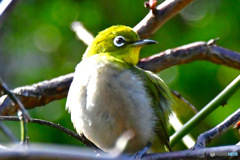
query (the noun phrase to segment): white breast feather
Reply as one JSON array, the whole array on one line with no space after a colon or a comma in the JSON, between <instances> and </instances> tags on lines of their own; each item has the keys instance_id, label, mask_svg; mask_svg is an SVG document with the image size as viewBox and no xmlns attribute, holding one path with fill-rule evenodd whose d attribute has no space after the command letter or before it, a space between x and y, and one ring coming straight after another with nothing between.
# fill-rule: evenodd
<instances>
[{"instance_id":1,"label":"white breast feather","mask_svg":"<svg viewBox=\"0 0 240 160\"><path fill-rule=\"evenodd\" d=\"M150 106L151 101L147 94L141 79L135 75L129 70L121 70L109 65L98 62L94 58L88 58L80 63L76 68L74 79L70 88L67 100L67 106L66 106L71 113L71 119L78 133L83 132L85 136L95 143L99 147L106 151L112 147L119 136L125 131L129 129L134 130L137 137L136 144L142 145L154 139L154 130L155 118L153 110Z\"/></svg>"}]
</instances>

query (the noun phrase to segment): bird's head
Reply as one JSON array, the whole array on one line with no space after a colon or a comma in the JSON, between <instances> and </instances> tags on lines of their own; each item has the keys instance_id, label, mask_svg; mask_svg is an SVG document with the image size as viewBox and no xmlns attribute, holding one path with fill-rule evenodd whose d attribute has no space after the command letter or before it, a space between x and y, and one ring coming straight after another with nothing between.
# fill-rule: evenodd
<instances>
[{"instance_id":1,"label":"bird's head","mask_svg":"<svg viewBox=\"0 0 240 160\"><path fill-rule=\"evenodd\" d=\"M113 26L102 31L95 37L92 43L88 48L83 57L83 59L91 56L97 54L103 54L111 56L130 64L136 65L138 63L139 59L139 54L140 50L144 45L149 44L154 44L158 42L152 40L146 39L140 39L137 33L133 31L133 29L129 27L120 25L116 25L118 26Z\"/></svg>"}]
</instances>

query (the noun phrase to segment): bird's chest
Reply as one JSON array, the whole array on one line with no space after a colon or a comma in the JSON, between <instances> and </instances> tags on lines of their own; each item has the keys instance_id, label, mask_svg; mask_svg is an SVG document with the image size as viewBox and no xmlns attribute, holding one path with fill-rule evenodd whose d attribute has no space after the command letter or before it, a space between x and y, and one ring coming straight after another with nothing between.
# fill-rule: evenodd
<instances>
[{"instance_id":1,"label":"bird's chest","mask_svg":"<svg viewBox=\"0 0 240 160\"><path fill-rule=\"evenodd\" d=\"M124 133L128 131L134 132L134 138L132 142L132 146L143 147L147 142L151 140L154 134L153 131L155 120L152 108L150 106L150 99L143 84L141 78L134 74L129 70L116 67L108 64L97 64L88 71L82 71L86 74L79 73L79 80L83 80L84 83L80 84L80 88L81 92L77 98L81 100L80 109L80 114L77 116L79 120L72 120L77 122L81 121L80 130L91 140L100 147L107 150L115 145L117 139ZM73 82L73 86L76 82L77 78ZM78 127L76 123L76 128ZM81 70L80 66L79 70Z\"/></svg>"}]
</instances>

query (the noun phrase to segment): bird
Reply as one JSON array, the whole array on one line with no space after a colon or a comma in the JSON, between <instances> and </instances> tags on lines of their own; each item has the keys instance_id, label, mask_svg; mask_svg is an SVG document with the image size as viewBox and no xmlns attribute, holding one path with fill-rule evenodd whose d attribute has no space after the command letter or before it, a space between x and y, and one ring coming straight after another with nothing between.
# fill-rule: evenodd
<instances>
[{"instance_id":1,"label":"bird","mask_svg":"<svg viewBox=\"0 0 240 160\"><path fill-rule=\"evenodd\" d=\"M171 114L171 105L173 100L171 96L170 90L166 84L155 74L149 71L144 70L136 66L139 60L140 51L142 47L151 44L156 44L156 41L148 39L140 39L139 35L130 27L122 25L114 25L98 33L83 55L81 62L75 67L74 77L69 90L66 103L66 109L71 113L71 120L78 134L83 134L89 140L102 150L109 153L116 144L118 139L127 131L133 132L133 137L128 141L126 146L123 150L124 153L133 154L150 144L150 152L171 151L169 143L169 117Z\"/></svg>"}]
</instances>

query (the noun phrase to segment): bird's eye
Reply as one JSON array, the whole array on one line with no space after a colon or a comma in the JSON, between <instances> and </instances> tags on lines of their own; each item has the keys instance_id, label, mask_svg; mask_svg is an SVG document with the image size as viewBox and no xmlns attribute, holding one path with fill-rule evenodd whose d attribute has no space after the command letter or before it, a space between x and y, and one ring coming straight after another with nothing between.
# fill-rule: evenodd
<instances>
[{"instance_id":1,"label":"bird's eye","mask_svg":"<svg viewBox=\"0 0 240 160\"><path fill-rule=\"evenodd\" d=\"M120 47L124 45L125 43L125 38L121 36L118 36L114 38L113 42L116 47Z\"/></svg>"}]
</instances>

